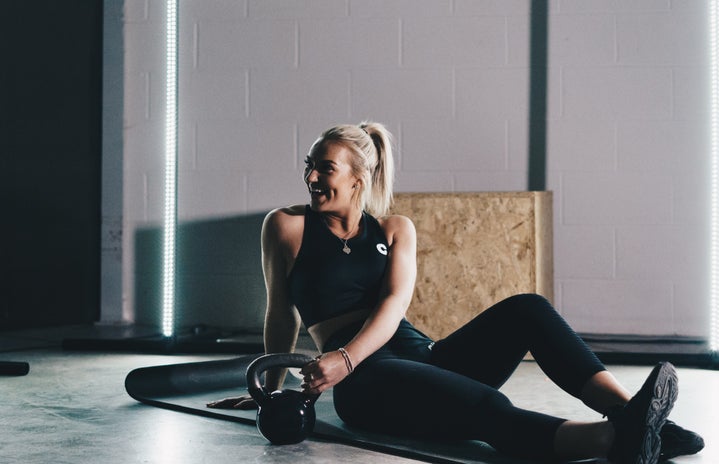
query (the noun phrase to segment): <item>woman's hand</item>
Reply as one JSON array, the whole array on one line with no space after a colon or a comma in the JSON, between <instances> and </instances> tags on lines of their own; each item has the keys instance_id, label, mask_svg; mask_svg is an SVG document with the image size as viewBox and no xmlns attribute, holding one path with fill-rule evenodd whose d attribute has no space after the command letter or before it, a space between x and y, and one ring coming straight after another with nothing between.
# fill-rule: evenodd
<instances>
[{"instance_id":1,"label":"woman's hand","mask_svg":"<svg viewBox=\"0 0 719 464\"><path fill-rule=\"evenodd\" d=\"M205 405L209 408L224 409L237 409L246 410L257 409L257 405L254 399L249 394L237 397L230 397L215 401L210 402Z\"/></svg>"},{"instance_id":2,"label":"woman's hand","mask_svg":"<svg viewBox=\"0 0 719 464\"><path fill-rule=\"evenodd\" d=\"M338 351L333 351L324 354L302 367L299 373L303 375L303 382L301 385L303 393L319 394L342 381L349 373L347 365L342 354Z\"/></svg>"}]
</instances>

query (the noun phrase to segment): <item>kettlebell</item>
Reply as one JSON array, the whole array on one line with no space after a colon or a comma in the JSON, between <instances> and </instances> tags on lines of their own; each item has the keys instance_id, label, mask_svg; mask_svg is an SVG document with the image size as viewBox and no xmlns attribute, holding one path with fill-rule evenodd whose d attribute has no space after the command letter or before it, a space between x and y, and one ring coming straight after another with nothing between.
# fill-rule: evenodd
<instances>
[{"instance_id":1,"label":"kettlebell","mask_svg":"<svg viewBox=\"0 0 719 464\"><path fill-rule=\"evenodd\" d=\"M301 367L315 359L306 355L294 353L280 353L260 356L249 364L246 374L247 378L248 392L257 403L258 407L256 422L259 432L274 445L301 443L313 430L316 417L314 405L319 395L312 395L294 390L280 390L269 392L263 387L260 378L261 374L268 369L278 367Z\"/></svg>"}]
</instances>

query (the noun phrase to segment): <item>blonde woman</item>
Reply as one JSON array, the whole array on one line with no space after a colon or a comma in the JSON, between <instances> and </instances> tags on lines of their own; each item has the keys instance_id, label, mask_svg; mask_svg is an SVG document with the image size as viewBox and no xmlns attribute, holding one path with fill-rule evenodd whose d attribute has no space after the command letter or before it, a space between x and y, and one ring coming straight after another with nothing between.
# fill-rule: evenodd
<instances>
[{"instance_id":1,"label":"blonde woman","mask_svg":"<svg viewBox=\"0 0 719 464\"><path fill-rule=\"evenodd\" d=\"M655 366L638 394L632 398L544 298L533 294L516 295L494 305L445 339L432 341L405 320L416 279L416 235L412 221L406 217L387 214L392 198L393 164L390 134L382 124L369 122L330 128L313 144L305 161L304 179L310 203L273 210L265 219L262 235L263 268L268 292L264 336L266 353L293 352L302 321L322 355L302 368L304 392L319 393L333 387L334 406L339 417L348 424L373 431L427 438L477 439L508 455L532 459L572 460L599 457L622 463L652 463L681 454L695 453L703 447L702 438L666 420L677 396L677 373L668 362ZM582 423L517 408L498 390L529 351L552 381L610 420ZM255 407L250 397L238 397L211 403L210 407ZM268 371L265 387L271 391L282 386L285 371Z\"/></svg>"}]
</instances>

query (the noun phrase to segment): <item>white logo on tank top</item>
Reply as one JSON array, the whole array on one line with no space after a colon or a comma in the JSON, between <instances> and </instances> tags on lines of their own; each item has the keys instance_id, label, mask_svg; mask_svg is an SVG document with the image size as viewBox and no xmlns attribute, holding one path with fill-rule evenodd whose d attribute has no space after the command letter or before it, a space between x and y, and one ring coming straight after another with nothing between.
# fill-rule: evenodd
<instances>
[{"instance_id":1,"label":"white logo on tank top","mask_svg":"<svg viewBox=\"0 0 719 464\"><path fill-rule=\"evenodd\" d=\"M388 253L387 246L381 243L377 243L376 247L380 254L387 255Z\"/></svg>"}]
</instances>

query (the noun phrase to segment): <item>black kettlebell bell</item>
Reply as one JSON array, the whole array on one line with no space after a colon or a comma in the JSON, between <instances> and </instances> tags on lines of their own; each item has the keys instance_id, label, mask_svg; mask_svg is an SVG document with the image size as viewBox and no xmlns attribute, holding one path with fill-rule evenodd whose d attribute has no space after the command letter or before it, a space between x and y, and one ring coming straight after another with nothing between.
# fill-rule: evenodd
<instances>
[{"instance_id":1,"label":"black kettlebell bell","mask_svg":"<svg viewBox=\"0 0 719 464\"><path fill-rule=\"evenodd\" d=\"M263 387L260 378L261 374L268 369L278 367L301 367L315 359L306 355L293 353L263 355L251 362L247 369L247 378L248 392L257 403L258 407L256 421L257 427L261 434L273 444L292 444L302 442L313 430L316 418L314 404L319 396L307 394L294 390L281 390L269 392Z\"/></svg>"}]
</instances>

